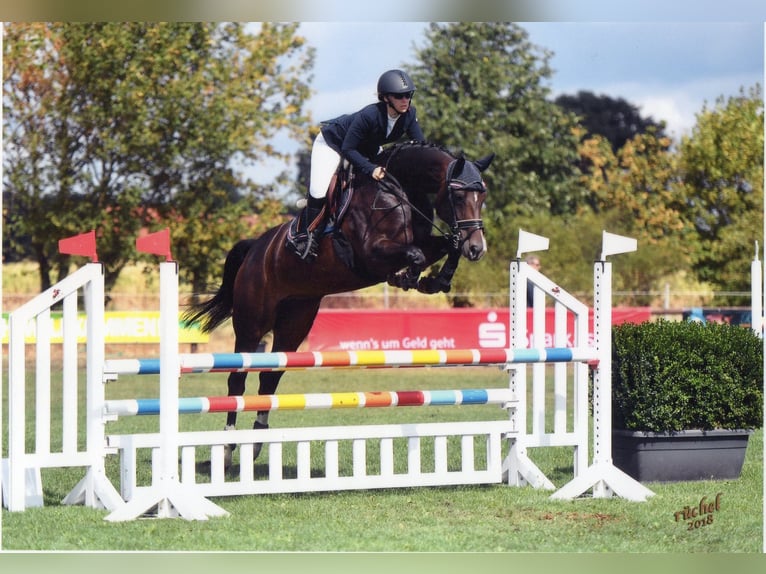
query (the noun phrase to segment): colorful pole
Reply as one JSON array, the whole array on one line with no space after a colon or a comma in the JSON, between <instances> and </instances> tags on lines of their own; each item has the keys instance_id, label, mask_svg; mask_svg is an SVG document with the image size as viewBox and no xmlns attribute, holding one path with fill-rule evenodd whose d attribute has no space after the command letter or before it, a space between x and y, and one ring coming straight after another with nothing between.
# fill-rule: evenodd
<instances>
[{"instance_id":1,"label":"colorful pole","mask_svg":"<svg viewBox=\"0 0 766 574\"><path fill-rule=\"evenodd\" d=\"M227 372L240 371L269 371L320 368L367 367L394 367L495 366L502 367L509 364L523 363L590 362L597 360L592 348L565 348L525 349L478 349L367 351L293 352L194 354L183 354L179 356L181 373ZM119 359L106 361L104 372L114 374L159 374L159 359Z\"/></svg>"},{"instance_id":2,"label":"colorful pole","mask_svg":"<svg viewBox=\"0 0 766 574\"><path fill-rule=\"evenodd\" d=\"M512 399L510 389L494 389L358 392L238 396L179 398L179 414L190 414L276 410L295 410L384 407L481 405L504 405ZM105 401L105 414L121 416L156 415L160 414L160 399L128 399Z\"/></svg>"}]
</instances>

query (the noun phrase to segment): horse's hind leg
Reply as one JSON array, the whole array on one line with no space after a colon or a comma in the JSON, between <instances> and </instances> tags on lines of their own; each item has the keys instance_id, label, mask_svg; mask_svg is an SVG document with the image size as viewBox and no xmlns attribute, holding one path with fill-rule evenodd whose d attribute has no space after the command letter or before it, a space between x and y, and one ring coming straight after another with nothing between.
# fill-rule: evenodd
<instances>
[{"instance_id":1,"label":"horse's hind leg","mask_svg":"<svg viewBox=\"0 0 766 574\"><path fill-rule=\"evenodd\" d=\"M316 299L300 299L284 301L280 304L273 332L272 352L289 352L296 351L308 334L318 311L321 298ZM280 380L285 371L264 371L259 374L259 395L268 395L275 394ZM258 411L253 428L267 429L270 411ZM255 444L254 457L259 456L262 444Z\"/></svg>"},{"instance_id":2,"label":"horse's hind leg","mask_svg":"<svg viewBox=\"0 0 766 574\"><path fill-rule=\"evenodd\" d=\"M244 394L247 372L231 372L228 378L228 396L240 396ZM225 446L224 455L224 466L227 468L231 466L233 452L237 445L232 443ZM236 427L237 411L229 411L227 415L225 430L234 430Z\"/></svg>"},{"instance_id":3,"label":"horse's hind leg","mask_svg":"<svg viewBox=\"0 0 766 574\"><path fill-rule=\"evenodd\" d=\"M247 375L247 372L231 372L227 380L228 390L228 396L240 396L244 394ZM226 426L228 428L236 428L237 411L232 411L227 413Z\"/></svg>"},{"instance_id":4,"label":"horse's hind leg","mask_svg":"<svg viewBox=\"0 0 766 574\"><path fill-rule=\"evenodd\" d=\"M247 372L231 372L228 377L227 381L228 389L228 396L243 396L246 388ZM256 350L260 344L260 338L256 344L249 340L244 343L238 337L235 344L235 352L252 352ZM237 411L229 411L227 414L225 430L234 430L236 427L237 415ZM237 444L228 444L225 448L225 466L229 467L231 463L233 452Z\"/></svg>"}]
</instances>

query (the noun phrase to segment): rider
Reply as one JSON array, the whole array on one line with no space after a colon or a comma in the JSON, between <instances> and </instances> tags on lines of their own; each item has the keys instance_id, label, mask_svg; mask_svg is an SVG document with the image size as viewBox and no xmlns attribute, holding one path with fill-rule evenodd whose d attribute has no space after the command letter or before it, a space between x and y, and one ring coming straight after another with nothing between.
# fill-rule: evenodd
<instances>
[{"instance_id":1,"label":"rider","mask_svg":"<svg viewBox=\"0 0 766 574\"><path fill-rule=\"evenodd\" d=\"M299 223L298 242L288 236L288 244L303 260L311 260L317 255L317 232L311 225L322 212L328 187L340 163L342 157L347 159L355 169L379 181L385 177L385 168L377 166L371 161L380 151L381 145L397 141L406 134L410 140L425 141L416 116L416 110L410 103L416 87L408 74L402 70L394 69L381 74L377 84L378 102L368 105L355 113L343 115L321 123L321 129L312 146L310 183L306 207ZM302 233L306 232L305 241Z\"/></svg>"}]
</instances>

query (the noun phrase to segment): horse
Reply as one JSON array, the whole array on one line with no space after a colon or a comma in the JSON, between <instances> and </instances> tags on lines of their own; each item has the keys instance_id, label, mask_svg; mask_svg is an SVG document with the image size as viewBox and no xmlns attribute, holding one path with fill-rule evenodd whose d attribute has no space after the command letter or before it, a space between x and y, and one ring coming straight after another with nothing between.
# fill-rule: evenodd
<instances>
[{"instance_id":1,"label":"horse","mask_svg":"<svg viewBox=\"0 0 766 574\"><path fill-rule=\"evenodd\" d=\"M423 142L409 142L390 147L377 156L376 163L385 167L387 175L379 182L360 172L352 176L352 190L346 211L319 240L316 258L310 262L303 261L285 245L291 221L273 227L259 237L240 240L230 250L225 260L221 285L211 299L192 305L184 315L185 321L198 322L203 332L210 332L231 316L235 336L235 352L256 352L267 332L272 332L271 352L296 351L309 333L323 298L327 295L356 290L386 281L393 286L427 293L448 292L461 255L470 261L478 261L487 250L480 211L488 191L480 173L490 166L494 153L472 162L439 146ZM259 395L274 394L284 371L264 371L259 374ZM246 372L231 372L228 378L228 396L242 396L245 390ZM269 411L259 412L252 428L268 428ZM447 256L438 272L421 277L421 273ZM237 412L228 412L225 429L235 429ZM434 213L450 230L444 232L434 219Z\"/></svg>"}]
</instances>

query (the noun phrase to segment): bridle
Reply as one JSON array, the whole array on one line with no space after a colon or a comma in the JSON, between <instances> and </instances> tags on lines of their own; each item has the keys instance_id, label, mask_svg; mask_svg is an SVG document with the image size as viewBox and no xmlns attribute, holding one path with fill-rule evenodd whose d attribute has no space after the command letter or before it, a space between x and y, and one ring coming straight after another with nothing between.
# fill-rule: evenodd
<instances>
[{"instance_id":1,"label":"bridle","mask_svg":"<svg viewBox=\"0 0 766 574\"><path fill-rule=\"evenodd\" d=\"M399 193L403 188L396 178L387 169L385 179L378 182L378 193L389 193L397 196L401 203L409 206L411 211L430 223L433 229L448 239L451 251L457 253L476 231L484 230L483 219L458 219L454 198L455 192L467 191L473 191L481 193L485 191L485 186L479 170L471 162L467 162L464 158L458 158L451 161L447 168L445 190L450 208L451 222L446 222L449 226L449 232L446 232L436 224L431 216L424 213L412 203L405 193ZM386 163L386 168L399 150L399 148L393 150ZM465 233L465 237L461 237L461 232ZM458 170L457 176L452 175Z\"/></svg>"},{"instance_id":2,"label":"bridle","mask_svg":"<svg viewBox=\"0 0 766 574\"><path fill-rule=\"evenodd\" d=\"M471 163L456 159L451 162L447 171L447 195L451 211L452 219L450 226L450 244L455 251L459 250L465 242L469 240L475 231L484 230L483 219L458 219L454 200L455 192L468 192L472 191L481 193L485 191L485 185L478 170ZM472 176L472 180L459 179L452 176L456 166L459 162L463 164L460 176L468 175ZM461 238L461 231L465 233L465 237ZM475 172L470 174L465 172Z\"/></svg>"}]
</instances>

